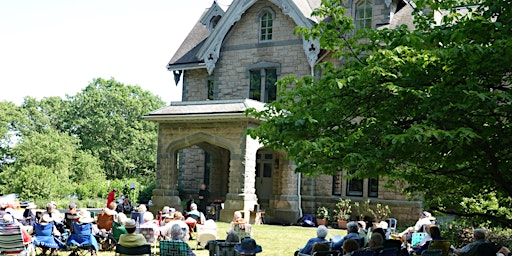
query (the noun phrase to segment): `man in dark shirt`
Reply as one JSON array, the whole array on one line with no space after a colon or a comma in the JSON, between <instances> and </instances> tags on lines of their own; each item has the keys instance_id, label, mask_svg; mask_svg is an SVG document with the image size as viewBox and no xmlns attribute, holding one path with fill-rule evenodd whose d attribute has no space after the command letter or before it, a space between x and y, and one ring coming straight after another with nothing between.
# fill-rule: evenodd
<instances>
[{"instance_id":1,"label":"man in dark shirt","mask_svg":"<svg viewBox=\"0 0 512 256\"><path fill-rule=\"evenodd\" d=\"M204 214L206 215L206 207L208 203L210 194L210 192L206 189L206 185L205 184L201 184L199 192L199 205L198 210Z\"/></svg>"}]
</instances>

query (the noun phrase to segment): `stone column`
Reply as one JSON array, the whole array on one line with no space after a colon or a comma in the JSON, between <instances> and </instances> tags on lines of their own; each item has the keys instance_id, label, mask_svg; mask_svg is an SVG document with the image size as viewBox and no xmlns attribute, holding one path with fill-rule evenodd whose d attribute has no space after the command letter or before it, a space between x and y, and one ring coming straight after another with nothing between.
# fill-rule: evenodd
<instances>
[{"instance_id":1,"label":"stone column","mask_svg":"<svg viewBox=\"0 0 512 256\"><path fill-rule=\"evenodd\" d=\"M154 207L151 209L156 212L164 207L162 206L168 206L176 208L178 210L182 211L181 202L177 188L178 171L176 165L176 149L168 149L166 148L172 141L165 139L168 136L163 136L159 139L158 146L157 166L156 181L156 187L153 191L153 201Z\"/></svg>"},{"instance_id":2,"label":"stone column","mask_svg":"<svg viewBox=\"0 0 512 256\"><path fill-rule=\"evenodd\" d=\"M250 221L250 212L257 203L257 197L255 193L255 176L256 152L261 145L258 141L247 135L241 137L240 150L239 152L232 152L230 161L229 182L229 192L226 196L226 201L220 217L221 221L231 221L235 211L243 210L244 214L244 218L248 221Z\"/></svg>"},{"instance_id":3,"label":"stone column","mask_svg":"<svg viewBox=\"0 0 512 256\"><path fill-rule=\"evenodd\" d=\"M288 222L293 223L299 218L299 199L298 190L299 174L295 173L296 166L294 162L288 160L280 154L276 154L279 159L279 164L276 179L279 184L277 185L278 190L271 203L272 208L270 214L274 217L285 220Z\"/></svg>"}]
</instances>

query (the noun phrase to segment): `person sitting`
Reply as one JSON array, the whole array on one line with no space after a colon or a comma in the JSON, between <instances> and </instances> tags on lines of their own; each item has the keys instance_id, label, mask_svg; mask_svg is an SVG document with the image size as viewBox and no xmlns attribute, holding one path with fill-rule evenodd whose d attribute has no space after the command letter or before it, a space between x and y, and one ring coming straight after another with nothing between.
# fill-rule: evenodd
<instances>
[{"instance_id":1,"label":"person sitting","mask_svg":"<svg viewBox=\"0 0 512 256\"><path fill-rule=\"evenodd\" d=\"M174 224L178 224L181 228L185 230L185 236L184 241L188 241L190 237L189 234L189 226L187 225L183 219L183 216L181 212L177 211L172 214L173 218L172 220L166 223L164 227L161 228L161 233L164 238L164 239L169 240L171 239L171 229Z\"/></svg>"},{"instance_id":2,"label":"person sitting","mask_svg":"<svg viewBox=\"0 0 512 256\"><path fill-rule=\"evenodd\" d=\"M233 230L232 230L227 233L227 238L226 236L225 242L232 243L238 243L240 242L240 238L239 238L237 233Z\"/></svg>"},{"instance_id":3,"label":"person sitting","mask_svg":"<svg viewBox=\"0 0 512 256\"><path fill-rule=\"evenodd\" d=\"M22 223L24 228L28 233L32 233L33 231L33 226L36 221L36 217L35 210L37 207L34 203L30 202L23 212L23 220L20 222Z\"/></svg>"},{"instance_id":4,"label":"person sitting","mask_svg":"<svg viewBox=\"0 0 512 256\"><path fill-rule=\"evenodd\" d=\"M136 229L136 224L135 220L131 219L127 219L124 224L124 226L127 232L126 234L122 234L119 239L119 244L125 247L136 247L141 246L147 243L145 238L142 234L135 233Z\"/></svg>"},{"instance_id":5,"label":"person sitting","mask_svg":"<svg viewBox=\"0 0 512 256\"><path fill-rule=\"evenodd\" d=\"M427 212L428 211L423 211L420 216L414 227L409 227L399 234L399 238L400 237L402 242L410 242L412 238L412 233L417 232L425 232L424 227L427 225L431 224L435 224L435 217L432 216L431 213Z\"/></svg>"},{"instance_id":6,"label":"person sitting","mask_svg":"<svg viewBox=\"0 0 512 256\"><path fill-rule=\"evenodd\" d=\"M150 212L145 212L143 215L143 223L138 227L143 228L149 228L153 229L154 235L154 239L156 240L160 234L159 227L154 221L154 215Z\"/></svg>"},{"instance_id":7,"label":"person sitting","mask_svg":"<svg viewBox=\"0 0 512 256\"><path fill-rule=\"evenodd\" d=\"M429 246L431 241L439 240L443 240L443 238L441 236L441 232L438 226L432 225L433 226L429 226L428 230L429 236L430 239L423 244L419 246L419 247L412 251L412 254L419 255L425 250L428 249Z\"/></svg>"},{"instance_id":8,"label":"person sitting","mask_svg":"<svg viewBox=\"0 0 512 256\"><path fill-rule=\"evenodd\" d=\"M360 237L360 238L364 238L363 242L363 246L366 246L368 243L368 231L366 229L366 223L363 221L357 221L358 229L358 233Z\"/></svg>"},{"instance_id":9,"label":"person sitting","mask_svg":"<svg viewBox=\"0 0 512 256\"><path fill-rule=\"evenodd\" d=\"M478 228L480 229L475 229L473 232L473 237L474 241L470 243L459 249L455 249L453 250L454 254L458 255L469 256L477 256L478 254L478 246L489 242L486 239L486 230L484 229ZM510 255L510 250L506 247L502 247L498 250L494 250L494 252L497 256L502 255L506 255L504 256Z\"/></svg>"},{"instance_id":10,"label":"person sitting","mask_svg":"<svg viewBox=\"0 0 512 256\"><path fill-rule=\"evenodd\" d=\"M11 214L7 213L2 216L3 223L8 224L19 226L21 231L22 237L24 244L28 244L32 242L32 238L26 230L24 229L22 224L18 222L15 222L15 219Z\"/></svg>"},{"instance_id":11,"label":"person sitting","mask_svg":"<svg viewBox=\"0 0 512 256\"><path fill-rule=\"evenodd\" d=\"M125 227L124 224L128 218L127 217L124 213L120 212L122 213L118 213L117 218L118 219L114 221L112 227L112 238L117 242L122 234L126 234L127 232Z\"/></svg>"},{"instance_id":12,"label":"person sitting","mask_svg":"<svg viewBox=\"0 0 512 256\"><path fill-rule=\"evenodd\" d=\"M192 252L192 250L188 244L184 239L186 239L186 235L187 235L180 225L178 224L173 224L170 229L171 239L169 240L178 245L173 245L173 247L178 248L181 250L186 251L187 256L195 256L195 253ZM182 255L184 254L179 254Z\"/></svg>"},{"instance_id":13,"label":"person sitting","mask_svg":"<svg viewBox=\"0 0 512 256\"><path fill-rule=\"evenodd\" d=\"M356 251L360 249L358 241L352 239L346 239L342 247L344 253L342 254L345 256L350 256Z\"/></svg>"},{"instance_id":14,"label":"person sitting","mask_svg":"<svg viewBox=\"0 0 512 256\"><path fill-rule=\"evenodd\" d=\"M116 209L116 210L119 214L121 212L127 215L129 217L133 210L133 207L131 203L129 198L127 197L126 196L123 200L123 203L118 205Z\"/></svg>"},{"instance_id":15,"label":"person sitting","mask_svg":"<svg viewBox=\"0 0 512 256\"><path fill-rule=\"evenodd\" d=\"M190 206L190 210L191 209L186 215L187 218L192 218L198 222L200 222L201 213L197 210L197 205L194 203L193 202Z\"/></svg>"},{"instance_id":16,"label":"person sitting","mask_svg":"<svg viewBox=\"0 0 512 256\"><path fill-rule=\"evenodd\" d=\"M230 224L230 227L228 231L233 230L237 232L240 239L243 239L247 237L250 237L251 235L252 226L249 224L247 222L243 217L242 219L242 213L239 211L235 211L234 214L233 220Z\"/></svg>"},{"instance_id":17,"label":"person sitting","mask_svg":"<svg viewBox=\"0 0 512 256\"><path fill-rule=\"evenodd\" d=\"M246 238L242 240L241 243L235 246L235 250L237 250L242 256L246 256L255 255L258 253L262 252L262 247L259 245L257 245L255 240L251 238Z\"/></svg>"},{"instance_id":18,"label":"person sitting","mask_svg":"<svg viewBox=\"0 0 512 256\"><path fill-rule=\"evenodd\" d=\"M338 241L334 242L332 248L333 246L333 250L341 250L343 244L346 239L354 239L358 240L360 239L359 232L359 228L356 222L352 221L348 223L347 224L347 228L348 234Z\"/></svg>"},{"instance_id":19,"label":"person sitting","mask_svg":"<svg viewBox=\"0 0 512 256\"><path fill-rule=\"evenodd\" d=\"M372 233L371 237L369 240L369 247L365 248L365 250L367 250L374 251L377 256L379 252L384 249L383 243L384 239L382 235L379 233Z\"/></svg>"},{"instance_id":20,"label":"person sitting","mask_svg":"<svg viewBox=\"0 0 512 256\"><path fill-rule=\"evenodd\" d=\"M39 222L34 224L34 231L33 242L34 246L42 248L44 254L46 254L47 250L50 249L50 255L55 254L57 250L65 247L64 243L60 241L57 237L61 237L61 234L54 225L53 220L47 213L43 213Z\"/></svg>"},{"instance_id":21,"label":"person sitting","mask_svg":"<svg viewBox=\"0 0 512 256\"><path fill-rule=\"evenodd\" d=\"M325 239L328 233L328 229L323 225L319 225L316 230L316 237L309 239L304 247L295 252L295 255L302 254L306 254L311 255L314 244L319 243L328 243L329 241Z\"/></svg>"},{"instance_id":22,"label":"person sitting","mask_svg":"<svg viewBox=\"0 0 512 256\"><path fill-rule=\"evenodd\" d=\"M73 223L73 232L66 241L66 245L70 246L74 245L77 246L81 246L88 245L92 246L92 253L94 256L99 249L99 246L97 241L93 234L93 226L94 218L91 217L91 213L83 208L78 215L79 217L78 222Z\"/></svg>"}]
</instances>

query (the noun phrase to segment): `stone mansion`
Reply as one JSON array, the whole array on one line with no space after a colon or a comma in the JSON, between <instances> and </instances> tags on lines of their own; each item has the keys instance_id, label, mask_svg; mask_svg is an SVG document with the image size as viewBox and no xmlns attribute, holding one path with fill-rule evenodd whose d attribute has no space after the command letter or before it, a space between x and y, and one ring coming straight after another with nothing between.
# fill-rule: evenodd
<instances>
[{"instance_id":1,"label":"stone mansion","mask_svg":"<svg viewBox=\"0 0 512 256\"><path fill-rule=\"evenodd\" d=\"M176 83L181 80L183 84L182 102L173 102L168 106L148 114L143 118L159 123L157 166L157 185L153 192L153 203L159 209L165 205L181 208L181 202L191 195L197 195L200 184L205 183L210 191L210 200L223 201L224 207L220 212L221 221L230 221L234 211L241 210L248 214L256 208L264 210L266 219L273 219L293 223L303 214L315 213L317 206L332 205L341 197L359 201L370 199L372 203L379 202L387 204L391 207L393 217L404 223L414 223L422 210L422 201L410 201L398 191L384 188L382 178L355 180L343 180L343 171L334 176L323 175L312 178L295 173L295 164L286 158L285 152L277 152L266 149L256 140L246 134L247 129L258 126L259 121L243 113L248 108L262 109L265 103L278 98L275 82L285 76L292 74L299 77L313 74L318 63L326 61L339 61L321 48L318 41L305 39L293 33L295 26L309 27L319 20L311 16L312 11L320 5L321 0L233 0L229 6L224 6L212 0L212 5L202 15L167 65L168 70L174 73ZM353 17L357 28L369 28L390 27L405 23L411 25L412 2L400 0L349 0L344 2L347 13Z\"/></svg>"}]
</instances>

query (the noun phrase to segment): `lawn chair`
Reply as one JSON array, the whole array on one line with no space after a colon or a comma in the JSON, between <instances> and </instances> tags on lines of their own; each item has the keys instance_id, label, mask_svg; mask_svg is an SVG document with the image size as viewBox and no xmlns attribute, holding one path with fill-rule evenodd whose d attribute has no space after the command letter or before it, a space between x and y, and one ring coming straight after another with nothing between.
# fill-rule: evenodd
<instances>
[{"instance_id":1,"label":"lawn chair","mask_svg":"<svg viewBox=\"0 0 512 256\"><path fill-rule=\"evenodd\" d=\"M341 252L341 251L336 250L332 250L330 251L319 251L313 252L312 256L337 256L342 255Z\"/></svg>"},{"instance_id":2,"label":"lawn chair","mask_svg":"<svg viewBox=\"0 0 512 256\"><path fill-rule=\"evenodd\" d=\"M160 256L188 256L188 244L185 242L181 241L167 240L163 240L165 241L160 241Z\"/></svg>"},{"instance_id":3,"label":"lawn chair","mask_svg":"<svg viewBox=\"0 0 512 256\"><path fill-rule=\"evenodd\" d=\"M477 254L475 255L482 256L495 256L498 250L497 246L495 243L491 242L487 242L477 245Z\"/></svg>"},{"instance_id":4,"label":"lawn chair","mask_svg":"<svg viewBox=\"0 0 512 256\"><path fill-rule=\"evenodd\" d=\"M96 239L92 234L91 229L92 231L92 224L90 223L85 224L73 223L73 232L67 240L66 245L70 247L74 255L86 255L89 253L93 255L95 251L97 252L99 248L98 243Z\"/></svg>"},{"instance_id":5,"label":"lawn chair","mask_svg":"<svg viewBox=\"0 0 512 256\"><path fill-rule=\"evenodd\" d=\"M32 243L24 243L23 241L22 232L20 226L11 224L0 223L0 254L3 255L7 254L28 255L36 254L35 253Z\"/></svg>"},{"instance_id":6,"label":"lawn chair","mask_svg":"<svg viewBox=\"0 0 512 256\"><path fill-rule=\"evenodd\" d=\"M208 243L208 241L217 239L217 227L216 223L212 220L207 220L203 225L201 224L196 224L197 234L197 238L196 251L198 248L198 246L205 248Z\"/></svg>"},{"instance_id":7,"label":"lawn chair","mask_svg":"<svg viewBox=\"0 0 512 256\"><path fill-rule=\"evenodd\" d=\"M450 254L450 250L451 242L447 240L433 240L429 242L428 250L429 249L438 249L442 250L443 253L442 254L443 256L447 256Z\"/></svg>"},{"instance_id":8,"label":"lawn chair","mask_svg":"<svg viewBox=\"0 0 512 256\"><path fill-rule=\"evenodd\" d=\"M198 221L193 218L190 217L186 219L185 222L188 225L189 229L189 236L190 240L193 240L196 235L195 232L196 226Z\"/></svg>"},{"instance_id":9,"label":"lawn chair","mask_svg":"<svg viewBox=\"0 0 512 256\"><path fill-rule=\"evenodd\" d=\"M394 233L396 232L397 220L396 218L389 218L385 221L388 222L388 230L391 232L389 233Z\"/></svg>"},{"instance_id":10,"label":"lawn chair","mask_svg":"<svg viewBox=\"0 0 512 256\"><path fill-rule=\"evenodd\" d=\"M112 230L114 221L114 215L112 215L102 212L97 215L97 225L99 230L100 228L100 232L97 236L98 242L101 246L101 249L111 251L115 246L116 242L113 238Z\"/></svg>"},{"instance_id":11,"label":"lawn chair","mask_svg":"<svg viewBox=\"0 0 512 256\"><path fill-rule=\"evenodd\" d=\"M115 251L115 256L120 255L141 255L139 256L147 255L151 255L151 245L148 244L140 246L134 247L125 247L117 243Z\"/></svg>"},{"instance_id":12,"label":"lawn chair","mask_svg":"<svg viewBox=\"0 0 512 256\"><path fill-rule=\"evenodd\" d=\"M422 241L423 237L427 236L428 234L424 232L416 232L412 234L411 243L411 247L415 247L418 246L421 241Z\"/></svg>"},{"instance_id":13,"label":"lawn chair","mask_svg":"<svg viewBox=\"0 0 512 256\"><path fill-rule=\"evenodd\" d=\"M149 227L148 227L137 228L136 232L144 236L147 242L148 243L152 245L154 249L154 253L156 256L156 250L157 240L155 236L155 231L153 228Z\"/></svg>"},{"instance_id":14,"label":"lawn chair","mask_svg":"<svg viewBox=\"0 0 512 256\"><path fill-rule=\"evenodd\" d=\"M53 249L57 250L65 247L64 243L54 236L53 233L54 226L53 222L45 224L39 223L34 223L34 230L33 235L34 233L33 239L34 249L41 248L44 253L49 249Z\"/></svg>"},{"instance_id":15,"label":"lawn chair","mask_svg":"<svg viewBox=\"0 0 512 256\"><path fill-rule=\"evenodd\" d=\"M400 251L396 248L385 248L381 250L380 250L378 254L380 256L397 256L399 252Z\"/></svg>"},{"instance_id":16,"label":"lawn chair","mask_svg":"<svg viewBox=\"0 0 512 256\"><path fill-rule=\"evenodd\" d=\"M352 256L374 256L376 255L375 251L371 250L363 250L359 249L361 250L357 250L353 252Z\"/></svg>"}]
</instances>

